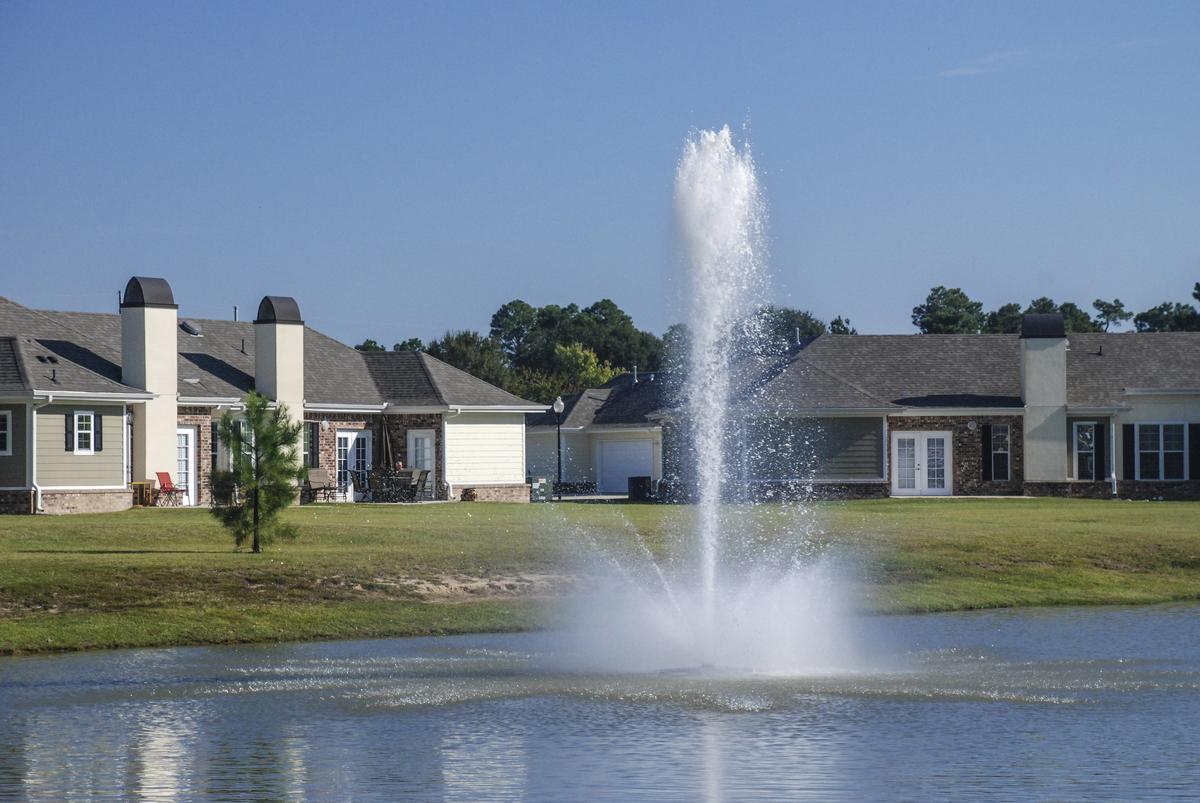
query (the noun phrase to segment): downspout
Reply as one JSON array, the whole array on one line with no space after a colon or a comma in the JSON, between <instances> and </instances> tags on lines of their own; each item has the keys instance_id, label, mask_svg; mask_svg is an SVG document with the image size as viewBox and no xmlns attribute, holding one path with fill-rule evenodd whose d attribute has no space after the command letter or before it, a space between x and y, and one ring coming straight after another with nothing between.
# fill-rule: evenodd
<instances>
[{"instance_id":1,"label":"downspout","mask_svg":"<svg viewBox=\"0 0 1200 803\"><path fill-rule=\"evenodd\" d=\"M447 500L453 500L453 489L448 479L448 462L446 459L446 424L447 418L451 418L459 416L462 412L461 408L457 408L451 407L449 415L445 414L442 415L441 433L441 446L443 453L443 476L440 481L445 483L447 488ZM436 467L437 453L436 447L434 458Z\"/></svg>"},{"instance_id":2,"label":"downspout","mask_svg":"<svg viewBox=\"0 0 1200 803\"><path fill-rule=\"evenodd\" d=\"M31 471L30 482L35 494L34 512L44 512L42 501L42 492L37 480L37 411L53 402L53 394L47 394L46 400L40 404L36 403L31 404L30 426L29 430L31 459L30 463Z\"/></svg>"},{"instance_id":3,"label":"downspout","mask_svg":"<svg viewBox=\"0 0 1200 803\"><path fill-rule=\"evenodd\" d=\"M1113 497L1118 496L1118 486L1116 474L1116 461L1115 457L1116 447L1116 434L1115 421L1110 416L1110 434L1109 440L1110 446L1109 450L1111 491Z\"/></svg>"}]
</instances>

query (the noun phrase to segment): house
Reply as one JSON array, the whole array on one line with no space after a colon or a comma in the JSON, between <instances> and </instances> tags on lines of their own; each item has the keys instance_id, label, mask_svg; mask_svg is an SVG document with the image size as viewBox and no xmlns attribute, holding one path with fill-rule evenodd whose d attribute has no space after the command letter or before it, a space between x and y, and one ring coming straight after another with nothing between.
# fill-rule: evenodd
<instances>
[{"instance_id":1,"label":"house","mask_svg":"<svg viewBox=\"0 0 1200 803\"><path fill-rule=\"evenodd\" d=\"M603 386L563 398L564 409L561 415L562 481L565 492L627 494L629 477L649 476L656 482L662 478L662 426L648 417L662 405L664 382L660 374L621 374ZM556 437L560 429L553 411L529 415L526 424L527 473L530 478L556 479L558 456Z\"/></svg>"},{"instance_id":2,"label":"house","mask_svg":"<svg viewBox=\"0 0 1200 803\"><path fill-rule=\"evenodd\" d=\"M525 475L525 415L547 409L517 397L421 352L361 353L305 325L294 298L264 296L254 322L181 318L170 285L161 278L135 277L128 281L118 314L41 311L0 298L0 510L60 512L119 510L131 506L130 484L166 471L185 492L185 505L209 504L212 470L228 463L228 451L216 438L218 420L228 411L237 412L252 389L285 406L303 426L302 461L309 467L327 469L349 485L348 498L362 499L361 489L354 489L351 472L380 465L385 456L431 472L430 497L454 500L468 487L479 500L529 501Z\"/></svg>"},{"instance_id":3,"label":"house","mask_svg":"<svg viewBox=\"0 0 1200 803\"><path fill-rule=\"evenodd\" d=\"M1061 315L1027 315L1019 335L822 335L753 377L734 400L735 428L728 457L730 474L757 496L806 495L861 497L936 495L1039 495L1200 499L1200 333L1065 333ZM690 475L685 429L679 411L667 408L650 416L663 422L666 477L686 490Z\"/></svg>"}]
</instances>

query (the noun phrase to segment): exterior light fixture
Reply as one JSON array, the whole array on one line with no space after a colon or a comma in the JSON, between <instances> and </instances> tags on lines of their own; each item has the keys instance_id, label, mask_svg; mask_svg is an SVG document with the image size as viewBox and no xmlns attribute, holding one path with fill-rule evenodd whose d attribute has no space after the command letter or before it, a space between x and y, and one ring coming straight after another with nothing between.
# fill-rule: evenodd
<instances>
[{"instance_id":1,"label":"exterior light fixture","mask_svg":"<svg viewBox=\"0 0 1200 803\"><path fill-rule=\"evenodd\" d=\"M561 422L561 415L565 408L565 405L560 395L553 401L552 408L556 417L557 481L555 487L556 494L558 501L561 501L562 471L562 461Z\"/></svg>"}]
</instances>

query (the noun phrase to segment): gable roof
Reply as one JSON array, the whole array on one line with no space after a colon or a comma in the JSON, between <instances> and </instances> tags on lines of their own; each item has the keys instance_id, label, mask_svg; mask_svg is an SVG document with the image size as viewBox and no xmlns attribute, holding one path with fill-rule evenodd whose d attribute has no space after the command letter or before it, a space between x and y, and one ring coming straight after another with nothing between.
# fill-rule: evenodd
<instances>
[{"instance_id":1,"label":"gable roof","mask_svg":"<svg viewBox=\"0 0 1200 803\"><path fill-rule=\"evenodd\" d=\"M569 429L606 428L623 428L643 426L658 426L658 422L650 420L649 416L662 407L669 383L668 376L660 374L646 374L635 383L631 374L621 374L600 388L589 388L580 393L563 397L564 407L562 426ZM527 416L527 427L555 427L555 417L553 411Z\"/></svg>"},{"instance_id":2,"label":"gable roof","mask_svg":"<svg viewBox=\"0 0 1200 803\"><path fill-rule=\"evenodd\" d=\"M2 337L0 341L0 394L13 393L23 393L32 389L27 380L27 375L20 352L19 339L14 337Z\"/></svg>"},{"instance_id":3,"label":"gable roof","mask_svg":"<svg viewBox=\"0 0 1200 803\"><path fill-rule=\"evenodd\" d=\"M305 394L307 403L316 405L481 406L519 406L541 408L418 351L366 355L306 325L304 343ZM57 388L77 392L144 394L121 382L121 319L117 314L33 310L0 296L0 335L23 346L34 382L21 390ZM252 322L188 318L201 332L192 335L181 325L177 327L178 393L183 400L240 399L255 388L255 330ZM0 390L15 381L14 359L0 347ZM57 360L45 375L54 376L55 384L44 387L39 383L38 356Z\"/></svg>"},{"instance_id":4,"label":"gable roof","mask_svg":"<svg viewBox=\"0 0 1200 803\"><path fill-rule=\"evenodd\" d=\"M361 354L380 393L387 403L398 406L512 407L544 409L545 406L518 397L424 352L414 351L395 352L368 352Z\"/></svg>"}]
</instances>

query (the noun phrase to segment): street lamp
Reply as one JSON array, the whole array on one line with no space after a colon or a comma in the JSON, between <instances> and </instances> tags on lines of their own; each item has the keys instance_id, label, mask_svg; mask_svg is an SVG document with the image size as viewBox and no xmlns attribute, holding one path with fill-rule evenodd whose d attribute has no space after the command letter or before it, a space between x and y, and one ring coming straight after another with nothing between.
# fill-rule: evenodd
<instances>
[{"instance_id":1,"label":"street lamp","mask_svg":"<svg viewBox=\"0 0 1200 803\"><path fill-rule=\"evenodd\" d=\"M565 408L565 405L560 394L551 405L556 417L557 471L557 480L555 488L558 501L561 501L562 471L561 415Z\"/></svg>"}]
</instances>

